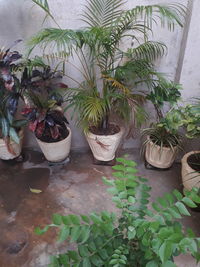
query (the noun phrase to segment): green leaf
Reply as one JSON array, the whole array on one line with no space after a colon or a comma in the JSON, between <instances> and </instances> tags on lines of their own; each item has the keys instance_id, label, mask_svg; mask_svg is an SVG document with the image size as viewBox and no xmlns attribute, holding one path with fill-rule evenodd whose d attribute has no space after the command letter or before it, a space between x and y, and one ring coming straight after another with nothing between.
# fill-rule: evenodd
<instances>
[{"instance_id":1,"label":"green leaf","mask_svg":"<svg viewBox=\"0 0 200 267\"><path fill-rule=\"evenodd\" d=\"M94 213L91 213L90 216L91 220L96 224L101 224L103 222L101 218L101 217Z\"/></svg>"},{"instance_id":2,"label":"green leaf","mask_svg":"<svg viewBox=\"0 0 200 267\"><path fill-rule=\"evenodd\" d=\"M99 256L95 255L94 254L91 258L92 265L93 264L95 265L93 266L98 266L98 267L103 265L103 262Z\"/></svg>"},{"instance_id":3,"label":"green leaf","mask_svg":"<svg viewBox=\"0 0 200 267\"><path fill-rule=\"evenodd\" d=\"M70 216L62 216L62 220L65 225L71 225L72 223L69 217Z\"/></svg>"},{"instance_id":4,"label":"green leaf","mask_svg":"<svg viewBox=\"0 0 200 267\"><path fill-rule=\"evenodd\" d=\"M110 180L103 176L102 179L105 185L114 186L115 182L114 184L114 180Z\"/></svg>"},{"instance_id":5,"label":"green leaf","mask_svg":"<svg viewBox=\"0 0 200 267\"><path fill-rule=\"evenodd\" d=\"M177 265L176 265L171 261L167 261L160 266L162 267L177 267Z\"/></svg>"},{"instance_id":6,"label":"green leaf","mask_svg":"<svg viewBox=\"0 0 200 267\"><path fill-rule=\"evenodd\" d=\"M72 250L68 250L68 254L70 258L76 262L79 260L79 256L77 252L77 251Z\"/></svg>"},{"instance_id":7,"label":"green leaf","mask_svg":"<svg viewBox=\"0 0 200 267\"><path fill-rule=\"evenodd\" d=\"M177 219L181 219L182 218L181 215L180 215L175 207L171 207L173 208L169 208L168 211L173 217Z\"/></svg>"},{"instance_id":8,"label":"green leaf","mask_svg":"<svg viewBox=\"0 0 200 267\"><path fill-rule=\"evenodd\" d=\"M197 207L197 206L190 198L186 197L185 196L182 200L188 207L193 208Z\"/></svg>"},{"instance_id":9,"label":"green leaf","mask_svg":"<svg viewBox=\"0 0 200 267\"><path fill-rule=\"evenodd\" d=\"M181 214L188 216L191 216L184 204L180 202L178 202L175 204Z\"/></svg>"},{"instance_id":10,"label":"green leaf","mask_svg":"<svg viewBox=\"0 0 200 267\"><path fill-rule=\"evenodd\" d=\"M88 226L82 226L81 230L81 234L79 238L81 242L81 243L85 243L88 239L90 235L90 227Z\"/></svg>"},{"instance_id":11,"label":"green leaf","mask_svg":"<svg viewBox=\"0 0 200 267\"><path fill-rule=\"evenodd\" d=\"M69 227L65 226L63 226L60 231L58 241L61 242L65 241L69 236L70 231Z\"/></svg>"},{"instance_id":12,"label":"green leaf","mask_svg":"<svg viewBox=\"0 0 200 267\"><path fill-rule=\"evenodd\" d=\"M52 220L55 225L61 225L62 223L62 216L58 214L53 214Z\"/></svg>"},{"instance_id":13,"label":"green leaf","mask_svg":"<svg viewBox=\"0 0 200 267\"><path fill-rule=\"evenodd\" d=\"M79 253L81 257L88 257L90 253L87 247L85 246L87 245L79 245L78 247Z\"/></svg>"},{"instance_id":14,"label":"green leaf","mask_svg":"<svg viewBox=\"0 0 200 267\"><path fill-rule=\"evenodd\" d=\"M69 218L74 225L80 225L80 220L79 216L72 214L68 215Z\"/></svg>"},{"instance_id":15,"label":"green leaf","mask_svg":"<svg viewBox=\"0 0 200 267\"><path fill-rule=\"evenodd\" d=\"M81 233L81 227L79 226L74 226L71 231L71 241L73 242L77 241Z\"/></svg>"},{"instance_id":16,"label":"green leaf","mask_svg":"<svg viewBox=\"0 0 200 267\"><path fill-rule=\"evenodd\" d=\"M178 200L181 201L183 197L183 196L179 191L175 189L173 192L173 193Z\"/></svg>"},{"instance_id":17,"label":"green leaf","mask_svg":"<svg viewBox=\"0 0 200 267\"><path fill-rule=\"evenodd\" d=\"M146 266L144 267L159 267L158 263L157 262L153 260L153 261L148 262Z\"/></svg>"},{"instance_id":18,"label":"green leaf","mask_svg":"<svg viewBox=\"0 0 200 267\"><path fill-rule=\"evenodd\" d=\"M50 226L45 226L42 230L40 227L36 227L34 230L34 231L37 235L41 235L48 231L49 227Z\"/></svg>"},{"instance_id":19,"label":"green leaf","mask_svg":"<svg viewBox=\"0 0 200 267\"><path fill-rule=\"evenodd\" d=\"M118 192L117 188L113 187L109 188L108 187L107 191L112 194L114 195L118 194Z\"/></svg>"},{"instance_id":20,"label":"green leaf","mask_svg":"<svg viewBox=\"0 0 200 267\"><path fill-rule=\"evenodd\" d=\"M90 262L89 258L85 258L84 257L82 266L85 267L91 267L92 266Z\"/></svg>"},{"instance_id":21,"label":"green leaf","mask_svg":"<svg viewBox=\"0 0 200 267\"><path fill-rule=\"evenodd\" d=\"M82 220L87 223L90 223L90 220L88 216L84 215L80 215Z\"/></svg>"},{"instance_id":22,"label":"green leaf","mask_svg":"<svg viewBox=\"0 0 200 267\"><path fill-rule=\"evenodd\" d=\"M138 170L134 168L130 167L126 167L125 170L126 172L134 174L138 172Z\"/></svg>"},{"instance_id":23,"label":"green leaf","mask_svg":"<svg viewBox=\"0 0 200 267\"><path fill-rule=\"evenodd\" d=\"M111 168L114 170L123 171L124 172L126 168L124 167L126 166L120 165L116 165Z\"/></svg>"},{"instance_id":24,"label":"green leaf","mask_svg":"<svg viewBox=\"0 0 200 267\"><path fill-rule=\"evenodd\" d=\"M109 257L106 249L100 249L102 250L98 250L98 252L100 256L102 259L103 260L105 260L103 261L107 260L108 256Z\"/></svg>"},{"instance_id":25,"label":"green leaf","mask_svg":"<svg viewBox=\"0 0 200 267\"><path fill-rule=\"evenodd\" d=\"M136 200L134 197L130 196L128 198L128 202L133 204L137 201Z\"/></svg>"},{"instance_id":26,"label":"green leaf","mask_svg":"<svg viewBox=\"0 0 200 267\"><path fill-rule=\"evenodd\" d=\"M171 257L172 253L172 244L169 242L164 242L159 249L159 253L158 251L161 260L162 262L163 263L169 259Z\"/></svg>"}]
</instances>

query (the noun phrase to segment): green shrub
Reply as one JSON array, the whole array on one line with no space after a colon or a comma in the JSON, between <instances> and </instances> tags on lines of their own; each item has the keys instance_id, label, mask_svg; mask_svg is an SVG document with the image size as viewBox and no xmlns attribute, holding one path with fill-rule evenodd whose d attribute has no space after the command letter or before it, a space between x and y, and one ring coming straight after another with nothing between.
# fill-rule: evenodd
<instances>
[{"instance_id":1,"label":"green shrub","mask_svg":"<svg viewBox=\"0 0 200 267\"><path fill-rule=\"evenodd\" d=\"M116 160L119 164L113 167L114 171L113 175L117 179L111 180L103 177L104 183L109 186L108 192L113 195L112 199L116 206L121 211L120 215L103 211L100 213L92 213L88 215L71 215L64 216L56 214L53 215L53 224L47 226L43 229L37 228L35 230L38 235L43 234L51 227L56 227L60 229L58 238L60 242L66 241L74 244L75 250L66 250L65 254L56 255L51 258L51 266L80 266L84 267L97 266L111 266L116 267L125 266L138 267L136 266L157 267L171 267L176 266L174 263L174 257L182 254L189 253L199 261L200 257L199 246L200 248L200 238L197 238L191 229L184 230L179 220L184 216L191 216L186 206L193 208L197 206L195 203L200 203L200 198L196 193L195 189L191 192L187 192L183 195L175 189L171 194L167 193L149 205L150 192L151 188L146 184L147 180L137 175L136 163L130 160L119 158Z\"/></svg>"}]
</instances>

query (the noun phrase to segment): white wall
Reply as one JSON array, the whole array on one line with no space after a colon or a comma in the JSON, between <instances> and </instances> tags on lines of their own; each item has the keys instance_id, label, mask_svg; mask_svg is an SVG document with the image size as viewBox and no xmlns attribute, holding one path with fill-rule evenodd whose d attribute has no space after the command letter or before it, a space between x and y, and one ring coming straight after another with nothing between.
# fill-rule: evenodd
<instances>
[{"instance_id":1,"label":"white wall","mask_svg":"<svg viewBox=\"0 0 200 267\"><path fill-rule=\"evenodd\" d=\"M41 26L44 16L44 14L42 10L32 4L30 0L0 0L0 45L8 45L17 39L22 38L24 42L15 48L24 52L25 50L25 42L30 36L38 31L42 26ZM168 32L167 30L157 27L154 32L152 39L166 43L168 47L168 54L160 60L157 65L159 70L166 73L169 79L174 80L177 72L178 63L179 63L180 50L182 46L183 34L183 29L177 27L174 32ZM194 49L200 49L198 47L200 35L200 25L198 22L198 14L194 13L194 19L189 36L189 40L184 61L184 68L181 66L178 67L182 69L181 74L181 80L186 87L192 87L194 93L199 88L198 65L198 56L195 56L196 53ZM86 0L49 0L50 7L55 18L59 25L64 28L69 28L76 29L82 27L83 23L79 20L81 17L80 15ZM72 121L73 140L72 145L75 148L86 147L87 145L80 129L77 129ZM130 8L136 5L145 4L164 3L165 1L161 0L128 0L126 6ZM133 147L138 145L138 139L134 140L129 140L125 145L129 147ZM44 27L54 27L55 25L52 20L48 19L43 26ZM70 67L68 71L77 78L80 78L78 72ZM195 0L197 9L193 12L198 12L200 9L200 5L199 0ZM32 138L28 138L27 145L35 145ZM187 5L187 0L176 0L176 2ZM194 79L192 83L189 81L188 76ZM174 3L174 0L165 0L169 3ZM188 95L189 91L184 91L184 96ZM67 84L71 84L70 80L66 80Z\"/></svg>"}]
</instances>

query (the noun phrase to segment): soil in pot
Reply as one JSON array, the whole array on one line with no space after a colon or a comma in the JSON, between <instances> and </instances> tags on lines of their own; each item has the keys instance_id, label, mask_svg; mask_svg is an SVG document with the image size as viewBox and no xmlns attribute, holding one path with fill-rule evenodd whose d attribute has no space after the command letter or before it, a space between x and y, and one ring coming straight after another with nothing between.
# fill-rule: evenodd
<instances>
[{"instance_id":1,"label":"soil in pot","mask_svg":"<svg viewBox=\"0 0 200 267\"><path fill-rule=\"evenodd\" d=\"M53 139L51 135L50 128L48 126L46 127L45 128L43 135L39 137L36 133L36 137L43 142L50 143L58 142L64 140L69 134L69 132L65 124L59 126L60 128L59 130L60 134L58 138L54 139Z\"/></svg>"},{"instance_id":2,"label":"soil in pot","mask_svg":"<svg viewBox=\"0 0 200 267\"><path fill-rule=\"evenodd\" d=\"M113 124L109 124L108 128L105 129L96 127L94 126L90 127L90 132L96 135L112 135L116 134L120 132L120 127L117 125Z\"/></svg>"},{"instance_id":3,"label":"soil in pot","mask_svg":"<svg viewBox=\"0 0 200 267\"><path fill-rule=\"evenodd\" d=\"M193 169L198 172L200 172L200 153L196 153L198 154L193 154L188 157L187 162L189 166Z\"/></svg>"}]
</instances>

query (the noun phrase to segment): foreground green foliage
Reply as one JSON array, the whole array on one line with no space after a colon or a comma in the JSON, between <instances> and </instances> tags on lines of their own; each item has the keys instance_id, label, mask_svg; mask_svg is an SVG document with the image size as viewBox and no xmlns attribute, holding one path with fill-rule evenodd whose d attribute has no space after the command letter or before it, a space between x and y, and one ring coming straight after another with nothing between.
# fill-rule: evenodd
<instances>
[{"instance_id":1,"label":"foreground green foliage","mask_svg":"<svg viewBox=\"0 0 200 267\"><path fill-rule=\"evenodd\" d=\"M197 196L195 189L191 192L185 192L185 197L177 190L158 198L153 204L149 205L150 192L151 188L146 184L147 180L137 175L136 163L130 160L120 158L116 159L119 164L113 167L114 171L113 175L117 179L111 180L103 177L104 183L109 186L108 192L113 195L112 199L121 212L119 216L115 214L104 211L98 214L94 213L87 215L72 215L62 216L58 214L53 214L53 223L47 226L43 229L37 228L35 230L38 235L43 234L51 227L55 227L59 229L59 242L67 241L73 244L74 250L66 249L66 253L51 257L51 266L81 266L85 267L96 266L112 266L116 267L123 266L170 267L176 266L173 261L173 258L183 253L189 253L199 261L200 257L200 238L196 238L191 229L184 230L182 226L178 220L185 216L191 216L186 206L193 208L197 206L195 203L200 203L200 197Z\"/></svg>"}]
</instances>

